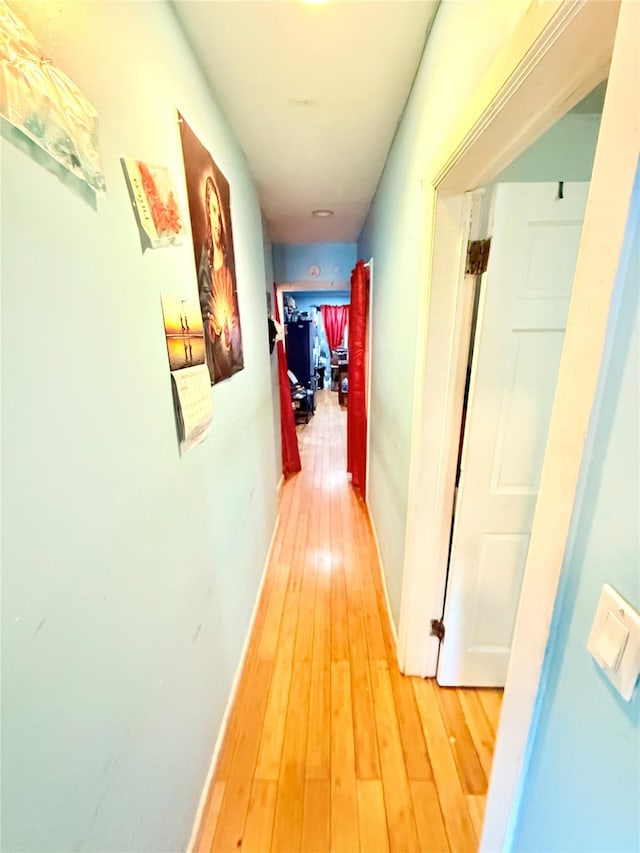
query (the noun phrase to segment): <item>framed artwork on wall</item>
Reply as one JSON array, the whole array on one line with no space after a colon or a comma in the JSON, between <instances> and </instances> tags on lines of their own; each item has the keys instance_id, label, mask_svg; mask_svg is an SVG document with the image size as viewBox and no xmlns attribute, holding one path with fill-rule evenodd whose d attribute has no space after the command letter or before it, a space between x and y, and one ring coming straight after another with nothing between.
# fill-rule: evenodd
<instances>
[{"instance_id":1,"label":"framed artwork on wall","mask_svg":"<svg viewBox=\"0 0 640 853\"><path fill-rule=\"evenodd\" d=\"M196 136L179 111L178 117L184 162L199 296L205 337L206 358L212 385L232 376L244 367L242 340L237 294L233 240L230 211L230 192L228 182L209 153Z\"/></svg>"}]
</instances>

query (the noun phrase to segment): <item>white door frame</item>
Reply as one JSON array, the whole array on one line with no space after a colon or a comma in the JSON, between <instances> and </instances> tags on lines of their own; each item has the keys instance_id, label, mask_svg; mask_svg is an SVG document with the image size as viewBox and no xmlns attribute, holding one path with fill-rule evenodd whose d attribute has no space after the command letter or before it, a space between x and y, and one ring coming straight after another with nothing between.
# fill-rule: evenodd
<instances>
[{"instance_id":1,"label":"white door frame","mask_svg":"<svg viewBox=\"0 0 640 853\"><path fill-rule=\"evenodd\" d=\"M402 606L399 629L399 660L404 673L434 676L438 642L429 638L429 620L440 616L443 597L462 400L455 367L466 342L460 324L458 274L463 247L462 193L488 181L610 73L577 266L548 442L518 614L491 779L481 849L495 852L509 845L510 820L525 756L574 501L578 475L599 372L612 292L640 146L638 41L640 5L631 0L619 3L608 0L551 0L531 5L455 127L436 162L425 171L426 217L431 233L424 250L424 281L420 315L428 319L420 326L416 361L414 410Z\"/></svg>"},{"instance_id":2,"label":"white door frame","mask_svg":"<svg viewBox=\"0 0 640 853\"><path fill-rule=\"evenodd\" d=\"M404 673L426 677L435 676L439 641L429 636L430 619L441 617L444 593L459 434L464 390L456 380L463 352L466 359L469 330L461 321L461 266L465 251L466 211L463 204L464 191L489 184L503 168L608 74L619 3L606 0L552 0L532 5L482 82L423 182L427 222L432 223L430 239L424 249L424 281L418 315L428 320L419 326L416 358L409 494L401 611L399 623L399 661Z\"/></svg>"}]
</instances>

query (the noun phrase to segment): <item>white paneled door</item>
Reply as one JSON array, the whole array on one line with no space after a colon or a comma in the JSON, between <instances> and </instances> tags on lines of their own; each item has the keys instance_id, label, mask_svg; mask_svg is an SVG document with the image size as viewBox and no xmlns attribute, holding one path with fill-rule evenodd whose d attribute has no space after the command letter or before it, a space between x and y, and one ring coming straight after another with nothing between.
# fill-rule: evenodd
<instances>
[{"instance_id":1,"label":"white paneled door","mask_svg":"<svg viewBox=\"0 0 640 853\"><path fill-rule=\"evenodd\" d=\"M441 685L504 686L551 414L588 188L588 183L498 184L493 193L490 226L492 242L488 268L481 285L461 469L455 516L444 616L445 637L440 650L437 679Z\"/></svg>"}]
</instances>

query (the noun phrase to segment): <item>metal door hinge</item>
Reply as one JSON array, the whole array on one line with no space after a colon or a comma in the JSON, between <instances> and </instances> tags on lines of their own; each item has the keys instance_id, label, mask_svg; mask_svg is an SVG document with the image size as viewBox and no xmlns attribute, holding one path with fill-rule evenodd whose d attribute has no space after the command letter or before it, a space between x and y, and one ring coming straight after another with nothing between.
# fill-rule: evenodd
<instances>
[{"instance_id":1,"label":"metal door hinge","mask_svg":"<svg viewBox=\"0 0 640 853\"><path fill-rule=\"evenodd\" d=\"M443 641L445 634L445 627L443 621L440 619L432 619L430 625L431 623L431 628L430 635L437 637L441 641Z\"/></svg>"},{"instance_id":2,"label":"metal door hinge","mask_svg":"<svg viewBox=\"0 0 640 853\"><path fill-rule=\"evenodd\" d=\"M473 275L482 275L487 269L491 239L487 239L468 241L465 273Z\"/></svg>"}]
</instances>

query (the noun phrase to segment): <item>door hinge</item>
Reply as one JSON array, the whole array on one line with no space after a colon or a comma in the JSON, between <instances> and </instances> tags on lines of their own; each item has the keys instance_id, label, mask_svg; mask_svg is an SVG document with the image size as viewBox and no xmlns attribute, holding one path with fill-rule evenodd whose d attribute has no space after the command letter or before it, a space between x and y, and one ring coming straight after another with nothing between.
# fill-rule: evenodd
<instances>
[{"instance_id":1,"label":"door hinge","mask_svg":"<svg viewBox=\"0 0 640 853\"><path fill-rule=\"evenodd\" d=\"M468 241L465 274L480 275L487 271L488 262L491 238L487 239Z\"/></svg>"},{"instance_id":2,"label":"door hinge","mask_svg":"<svg viewBox=\"0 0 640 853\"><path fill-rule=\"evenodd\" d=\"M437 637L441 641L443 641L445 634L445 627L442 619L432 619L430 625L431 623L431 628L430 635Z\"/></svg>"}]
</instances>

